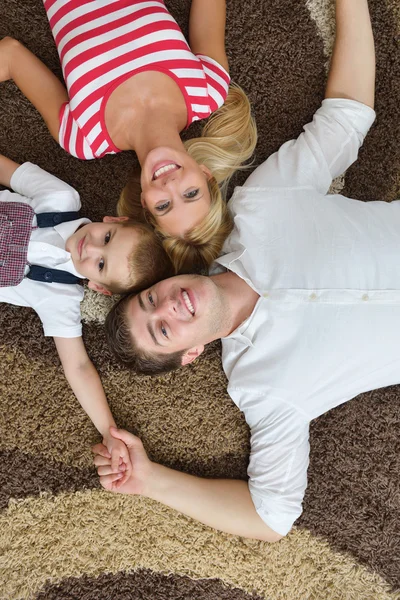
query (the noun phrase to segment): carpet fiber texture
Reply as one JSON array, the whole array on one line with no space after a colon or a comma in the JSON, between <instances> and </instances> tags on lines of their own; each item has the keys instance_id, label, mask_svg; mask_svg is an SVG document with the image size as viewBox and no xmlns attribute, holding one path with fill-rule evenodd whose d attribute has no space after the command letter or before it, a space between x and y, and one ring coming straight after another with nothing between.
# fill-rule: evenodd
<instances>
[{"instance_id":1,"label":"carpet fiber texture","mask_svg":"<svg viewBox=\"0 0 400 600\"><path fill-rule=\"evenodd\" d=\"M77 403L64 378L52 339L44 339L38 318L31 310L2 305L0 313L0 600L195 600L388 600L400 597L400 388L394 387L368 393L326 414L312 424L309 481L302 516L289 536L274 546L219 533L149 500L112 494L102 491L91 463L90 446L100 438ZM194 364L177 373L155 379L136 376L118 367L107 350L102 326L108 302L87 291L83 305L85 343L101 376L117 423L140 435L152 459L199 476L246 478L250 435L243 417L229 398L221 365L219 343L214 343ZM260 163L288 139L298 135L321 102L334 31L333 1L329 0L228 0L227 45L232 77L249 93L260 132L255 164ZM96 220L113 213L130 167L137 162L132 152L84 163L65 154L51 138L37 113L10 81L0 85L0 152L19 162L32 161L70 183L81 193L84 215ZM397 0L370 0L377 54L377 119L354 166L334 186L345 194L365 201L399 198L399 150L400 12ZM61 77L58 58L41 0L1 0L0 37L11 35L22 41ZM190 2L171 0L166 3L186 32ZM240 185L247 175L239 173L233 184ZM195 126L184 135L195 135Z\"/></svg>"}]
</instances>

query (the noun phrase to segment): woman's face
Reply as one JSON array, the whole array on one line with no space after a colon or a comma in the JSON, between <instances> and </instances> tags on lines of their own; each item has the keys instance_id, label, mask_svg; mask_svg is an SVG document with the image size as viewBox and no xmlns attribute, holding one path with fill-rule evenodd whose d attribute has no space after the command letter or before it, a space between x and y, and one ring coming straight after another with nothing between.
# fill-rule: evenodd
<instances>
[{"instance_id":1,"label":"woman's face","mask_svg":"<svg viewBox=\"0 0 400 600\"><path fill-rule=\"evenodd\" d=\"M211 173L204 165L200 165L185 152L181 152L167 147L160 147L150 152L142 166L141 179L142 194L141 198L142 206L154 216L161 230L168 234L180 237L200 223L209 212L211 199L207 181L211 177Z\"/></svg>"}]
</instances>

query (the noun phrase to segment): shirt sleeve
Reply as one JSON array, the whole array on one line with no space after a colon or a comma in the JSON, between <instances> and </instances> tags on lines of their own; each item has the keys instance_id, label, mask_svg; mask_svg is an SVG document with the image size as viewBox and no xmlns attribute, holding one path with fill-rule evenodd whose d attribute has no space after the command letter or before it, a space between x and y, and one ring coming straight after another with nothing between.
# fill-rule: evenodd
<instances>
[{"instance_id":1,"label":"shirt sleeve","mask_svg":"<svg viewBox=\"0 0 400 600\"><path fill-rule=\"evenodd\" d=\"M300 515L302 511L302 503L307 483L307 470L309 462L309 422L290 407L283 407L278 402L275 406L272 400L268 399L268 416L262 418L256 425L251 428L251 451L248 469L250 493L257 513L270 528L281 535L286 535L290 530L294 522Z\"/></svg>"},{"instance_id":2,"label":"shirt sleeve","mask_svg":"<svg viewBox=\"0 0 400 600\"><path fill-rule=\"evenodd\" d=\"M41 285L58 286L51 288L41 301L32 306L42 321L45 336L70 338L82 336L82 327L81 320L80 303L83 297L83 289L76 285L60 284L44 284L40 282L35 282Z\"/></svg>"},{"instance_id":3,"label":"shirt sleeve","mask_svg":"<svg viewBox=\"0 0 400 600\"><path fill-rule=\"evenodd\" d=\"M60 113L59 143L61 147L74 157L84 160L91 160L96 158L86 138L78 124L71 114L69 103L67 103L62 106Z\"/></svg>"},{"instance_id":4,"label":"shirt sleeve","mask_svg":"<svg viewBox=\"0 0 400 600\"><path fill-rule=\"evenodd\" d=\"M68 211L78 211L81 206L80 198L78 192L69 185L53 175L45 171L36 165L28 162L17 168L11 178L10 184L13 190L19 193L24 199L37 212Z\"/></svg>"},{"instance_id":5,"label":"shirt sleeve","mask_svg":"<svg viewBox=\"0 0 400 600\"><path fill-rule=\"evenodd\" d=\"M201 62L206 77L211 113L214 112L223 105L228 94L230 79L228 72L215 60L207 56L198 54L197 56Z\"/></svg>"},{"instance_id":6,"label":"shirt sleeve","mask_svg":"<svg viewBox=\"0 0 400 600\"><path fill-rule=\"evenodd\" d=\"M371 108L354 100L329 98L324 100L314 116L312 122L306 125L302 134L295 140L288 141L275 153L253 172L245 183L245 187L284 187L305 186L314 188L323 195L327 193L333 179L341 174L356 160L359 150L368 131L375 119L375 111Z\"/></svg>"}]
</instances>

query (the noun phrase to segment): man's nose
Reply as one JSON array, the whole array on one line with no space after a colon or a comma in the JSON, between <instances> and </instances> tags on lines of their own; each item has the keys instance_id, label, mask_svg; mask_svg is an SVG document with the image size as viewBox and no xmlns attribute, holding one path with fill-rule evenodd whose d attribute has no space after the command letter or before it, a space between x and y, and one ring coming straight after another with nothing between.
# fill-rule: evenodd
<instances>
[{"instance_id":1,"label":"man's nose","mask_svg":"<svg viewBox=\"0 0 400 600\"><path fill-rule=\"evenodd\" d=\"M158 305L156 311L159 317L167 316L172 317L177 317L178 313L177 299L171 297L167 297Z\"/></svg>"}]
</instances>

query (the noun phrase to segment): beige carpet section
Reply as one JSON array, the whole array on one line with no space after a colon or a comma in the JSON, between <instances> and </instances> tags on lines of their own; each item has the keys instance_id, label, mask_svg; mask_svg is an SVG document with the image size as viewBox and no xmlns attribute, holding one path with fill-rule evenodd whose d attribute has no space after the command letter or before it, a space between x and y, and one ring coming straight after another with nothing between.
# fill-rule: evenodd
<instances>
[{"instance_id":1,"label":"beige carpet section","mask_svg":"<svg viewBox=\"0 0 400 600\"><path fill-rule=\"evenodd\" d=\"M104 323L106 316L120 296L116 295L112 296L107 296L94 291L85 286L85 291L84 298L81 304L81 313L83 321L87 323L92 322Z\"/></svg>"},{"instance_id":2,"label":"beige carpet section","mask_svg":"<svg viewBox=\"0 0 400 600\"><path fill-rule=\"evenodd\" d=\"M245 477L249 439L243 415L230 400L226 392L226 380L219 367L219 344L215 344L197 364L185 371L185 386L181 393L171 395L171 386L178 375L174 374L159 378L139 377L125 370L104 366L102 381L117 423L139 434L154 459L175 467L210 476L223 476L227 468L237 465L237 471ZM87 467L92 465L91 445L100 441L100 436L80 407L62 373L60 366L54 366L36 356L27 356L20 348L0 345L0 363L2 367L2 380L0 384L0 449L7 450L17 448L21 451L42 456L75 467ZM216 360L212 365L207 364L211 356ZM200 375L203 383L199 386Z\"/></svg>"},{"instance_id":3,"label":"beige carpet section","mask_svg":"<svg viewBox=\"0 0 400 600\"><path fill-rule=\"evenodd\" d=\"M217 532L192 521L184 516L148 500L92 490L73 494L64 494L10 502L9 508L0 515L0 544L4 549L0 565L0 579L3 583L1 597L10 600L29 600L45 585L59 582L64 578L85 575L96 577L105 572L114 573L148 568L153 571L188 576L195 579L206 578L218 578L233 587L260 594L267 599L350 600L393 600L400 597L391 593L388 584L377 575L358 565L348 556L333 552L328 544L305 531L296 530L289 537L274 545L242 539Z\"/></svg>"}]
</instances>

